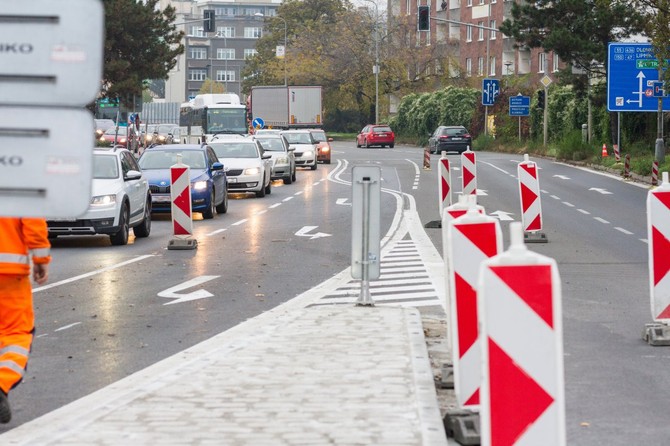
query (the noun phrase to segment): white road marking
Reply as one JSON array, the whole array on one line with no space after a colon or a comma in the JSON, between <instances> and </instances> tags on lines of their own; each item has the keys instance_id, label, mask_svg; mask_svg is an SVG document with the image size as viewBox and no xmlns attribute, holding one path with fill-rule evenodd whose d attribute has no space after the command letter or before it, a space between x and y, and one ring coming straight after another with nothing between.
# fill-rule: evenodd
<instances>
[{"instance_id":1,"label":"white road marking","mask_svg":"<svg viewBox=\"0 0 670 446\"><path fill-rule=\"evenodd\" d=\"M60 331L65 330L78 325L82 323L81 322L78 322L74 323L61 327L54 330L56 332Z\"/></svg>"},{"instance_id":2,"label":"white road marking","mask_svg":"<svg viewBox=\"0 0 670 446\"><path fill-rule=\"evenodd\" d=\"M563 202L563 204L569 207L574 207L576 206L568 202Z\"/></svg>"},{"instance_id":3,"label":"white road marking","mask_svg":"<svg viewBox=\"0 0 670 446\"><path fill-rule=\"evenodd\" d=\"M233 222L231 226L235 226L240 225L248 221L248 219L243 219L238 221L234 223Z\"/></svg>"},{"instance_id":4,"label":"white road marking","mask_svg":"<svg viewBox=\"0 0 670 446\"><path fill-rule=\"evenodd\" d=\"M606 220L599 217L594 217L595 220L605 224L609 224L610 222Z\"/></svg>"},{"instance_id":5,"label":"white road marking","mask_svg":"<svg viewBox=\"0 0 670 446\"><path fill-rule=\"evenodd\" d=\"M287 202L293 199L295 197L291 196L289 197L288 197L282 200L282 202Z\"/></svg>"},{"instance_id":6,"label":"white road marking","mask_svg":"<svg viewBox=\"0 0 670 446\"><path fill-rule=\"evenodd\" d=\"M277 207L281 206L282 203L276 203L274 204L270 206L269 205L269 209L273 209Z\"/></svg>"},{"instance_id":7,"label":"white road marking","mask_svg":"<svg viewBox=\"0 0 670 446\"><path fill-rule=\"evenodd\" d=\"M305 226L295 233L295 235L302 237L310 237L310 241L311 240L319 238L332 236L329 234L319 232L312 234L308 233L311 231L319 227L317 226Z\"/></svg>"},{"instance_id":8,"label":"white road marking","mask_svg":"<svg viewBox=\"0 0 670 446\"><path fill-rule=\"evenodd\" d=\"M214 276L206 276L200 276L180 284L158 293L158 297L171 298L175 299L175 300L162 304L167 305L195 300L213 296L214 295L203 289L199 289L190 293L184 294L178 292L201 284L219 277L218 275Z\"/></svg>"},{"instance_id":9,"label":"white road marking","mask_svg":"<svg viewBox=\"0 0 670 446\"><path fill-rule=\"evenodd\" d=\"M560 200L560 197L554 195L550 195L550 197L556 200Z\"/></svg>"},{"instance_id":10,"label":"white road marking","mask_svg":"<svg viewBox=\"0 0 670 446\"><path fill-rule=\"evenodd\" d=\"M215 235L219 233L223 232L227 230L227 228L221 228L223 229L219 229L207 234L206 235L206 236L210 236Z\"/></svg>"},{"instance_id":11,"label":"white road marking","mask_svg":"<svg viewBox=\"0 0 670 446\"><path fill-rule=\"evenodd\" d=\"M615 229L627 235L632 235L633 233L623 228L617 227L615 227Z\"/></svg>"},{"instance_id":12,"label":"white road marking","mask_svg":"<svg viewBox=\"0 0 670 446\"><path fill-rule=\"evenodd\" d=\"M587 211L582 209L577 209L577 211L581 213L586 215L590 215L590 212Z\"/></svg>"}]
</instances>

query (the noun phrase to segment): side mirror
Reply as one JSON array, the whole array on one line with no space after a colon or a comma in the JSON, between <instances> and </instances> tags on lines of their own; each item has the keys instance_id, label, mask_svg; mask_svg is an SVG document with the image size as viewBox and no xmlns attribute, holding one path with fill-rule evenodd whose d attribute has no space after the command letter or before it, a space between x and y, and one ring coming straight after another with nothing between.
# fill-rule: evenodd
<instances>
[{"instance_id":1,"label":"side mirror","mask_svg":"<svg viewBox=\"0 0 670 446\"><path fill-rule=\"evenodd\" d=\"M224 169L224 165L220 162L216 162L212 164L211 170L213 171L217 171L222 170Z\"/></svg>"},{"instance_id":2,"label":"side mirror","mask_svg":"<svg viewBox=\"0 0 670 446\"><path fill-rule=\"evenodd\" d=\"M328 139L328 142L332 142L333 140L332 136L331 138L330 136Z\"/></svg>"},{"instance_id":3,"label":"side mirror","mask_svg":"<svg viewBox=\"0 0 670 446\"><path fill-rule=\"evenodd\" d=\"M124 175L124 180L128 181L131 180L136 180L141 178L142 177L142 173L136 170L130 170Z\"/></svg>"}]
</instances>

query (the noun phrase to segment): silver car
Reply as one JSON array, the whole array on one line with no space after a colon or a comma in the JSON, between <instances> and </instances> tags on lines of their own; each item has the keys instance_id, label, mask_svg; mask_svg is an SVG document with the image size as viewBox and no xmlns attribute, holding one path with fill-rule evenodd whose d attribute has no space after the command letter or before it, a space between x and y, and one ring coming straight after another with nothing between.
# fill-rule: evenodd
<instances>
[{"instance_id":1,"label":"silver car","mask_svg":"<svg viewBox=\"0 0 670 446\"><path fill-rule=\"evenodd\" d=\"M212 140L209 144L217 155L219 161L223 163L227 178L228 193L243 192L252 192L259 198L271 193L271 155L265 153L259 142L251 138L233 138L229 139L217 138Z\"/></svg>"},{"instance_id":2,"label":"silver car","mask_svg":"<svg viewBox=\"0 0 670 446\"><path fill-rule=\"evenodd\" d=\"M295 161L297 166L310 167L312 171L317 169L317 148L318 142L313 137L309 130L289 130L281 132L281 135L285 137L290 147L294 148Z\"/></svg>"},{"instance_id":3,"label":"silver car","mask_svg":"<svg viewBox=\"0 0 670 446\"><path fill-rule=\"evenodd\" d=\"M282 179L285 184L290 184L296 180L296 166L294 152L295 149L289 147L288 143L285 138L278 134L267 134L258 134L254 135L255 139L260 142L265 152L271 155L272 159L272 179Z\"/></svg>"}]
</instances>

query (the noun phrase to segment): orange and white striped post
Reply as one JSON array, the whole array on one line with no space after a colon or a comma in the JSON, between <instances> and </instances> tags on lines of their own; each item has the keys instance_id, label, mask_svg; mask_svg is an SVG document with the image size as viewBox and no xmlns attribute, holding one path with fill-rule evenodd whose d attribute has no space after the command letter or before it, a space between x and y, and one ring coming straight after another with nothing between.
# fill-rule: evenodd
<instances>
[{"instance_id":1,"label":"orange and white striped post","mask_svg":"<svg viewBox=\"0 0 670 446\"><path fill-rule=\"evenodd\" d=\"M476 198L477 192L477 181L476 158L476 154L469 148L461 154L462 185L462 194L467 195L474 195Z\"/></svg>"},{"instance_id":2,"label":"orange and white striped post","mask_svg":"<svg viewBox=\"0 0 670 446\"><path fill-rule=\"evenodd\" d=\"M195 249L197 246L197 241L192 238L193 230L192 210L190 186L190 167L181 162L181 155L177 155L177 163L170 168L171 185L170 189L171 193L171 215L174 238L169 241L168 249Z\"/></svg>"},{"instance_id":3,"label":"orange and white striped post","mask_svg":"<svg viewBox=\"0 0 670 446\"><path fill-rule=\"evenodd\" d=\"M454 388L459 408L477 410L480 402L479 390L482 377L481 348L479 340L478 298L477 294L479 278L479 269L482 262L502 251L502 236L498 219L481 214L473 206L466 214L451 222L447 234L447 248L450 261L450 309L452 356L454 376Z\"/></svg>"},{"instance_id":4,"label":"orange and white striped post","mask_svg":"<svg viewBox=\"0 0 670 446\"><path fill-rule=\"evenodd\" d=\"M521 224L513 221L510 225L511 243L509 250L483 262L480 269L478 295L481 332L480 338L483 366L483 379L481 389L480 425L481 431L480 438L482 446L527 444L531 445L562 446L566 443L562 318L560 278L555 260L529 251L524 244Z\"/></svg>"},{"instance_id":5,"label":"orange and white striped post","mask_svg":"<svg viewBox=\"0 0 670 446\"><path fill-rule=\"evenodd\" d=\"M423 169L426 170L431 170L430 156L430 152L429 148L425 148L424 150Z\"/></svg>"}]
</instances>

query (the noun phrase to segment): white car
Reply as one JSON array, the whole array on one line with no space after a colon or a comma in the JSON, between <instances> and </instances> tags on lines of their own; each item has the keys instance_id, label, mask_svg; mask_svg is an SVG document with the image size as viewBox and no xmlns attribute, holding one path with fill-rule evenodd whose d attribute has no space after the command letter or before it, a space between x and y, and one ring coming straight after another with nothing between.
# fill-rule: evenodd
<instances>
[{"instance_id":1,"label":"white car","mask_svg":"<svg viewBox=\"0 0 670 446\"><path fill-rule=\"evenodd\" d=\"M93 157L93 172L91 201L88 210L80 217L69 219L56 219L47 221L49 237L54 238L60 235L82 235L109 234L112 245L127 245L131 227L137 238L148 237L151 229L151 195L148 182L131 152L123 148L113 148L108 150L95 150Z\"/></svg>"},{"instance_id":2,"label":"white car","mask_svg":"<svg viewBox=\"0 0 670 446\"><path fill-rule=\"evenodd\" d=\"M265 152L270 154L272 158L272 179L282 179L284 184L290 184L296 181L296 166L295 162L294 149L290 148L285 138L278 134L263 133L254 135L254 139L260 142Z\"/></svg>"},{"instance_id":3,"label":"white car","mask_svg":"<svg viewBox=\"0 0 670 446\"><path fill-rule=\"evenodd\" d=\"M313 137L309 130L287 130L280 133L286 138L290 148L294 148L295 161L297 166L310 167L312 171L317 169L317 145L318 143Z\"/></svg>"},{"instance_id":4,"label":"white car","mask_svg":"<svg viewBox=\"0 0 670 446\"><path fill-rule=\"evenodd\" d=\"M271 193L271 178L272 172L271 155L265 153L259 142L251 138L235 138L225 139L220 137L212 140L209 144L216 154L220 162L223 163L226 174L229 193L242 192L252 192L259 198Z\"/></svg>"}]
</instances>

